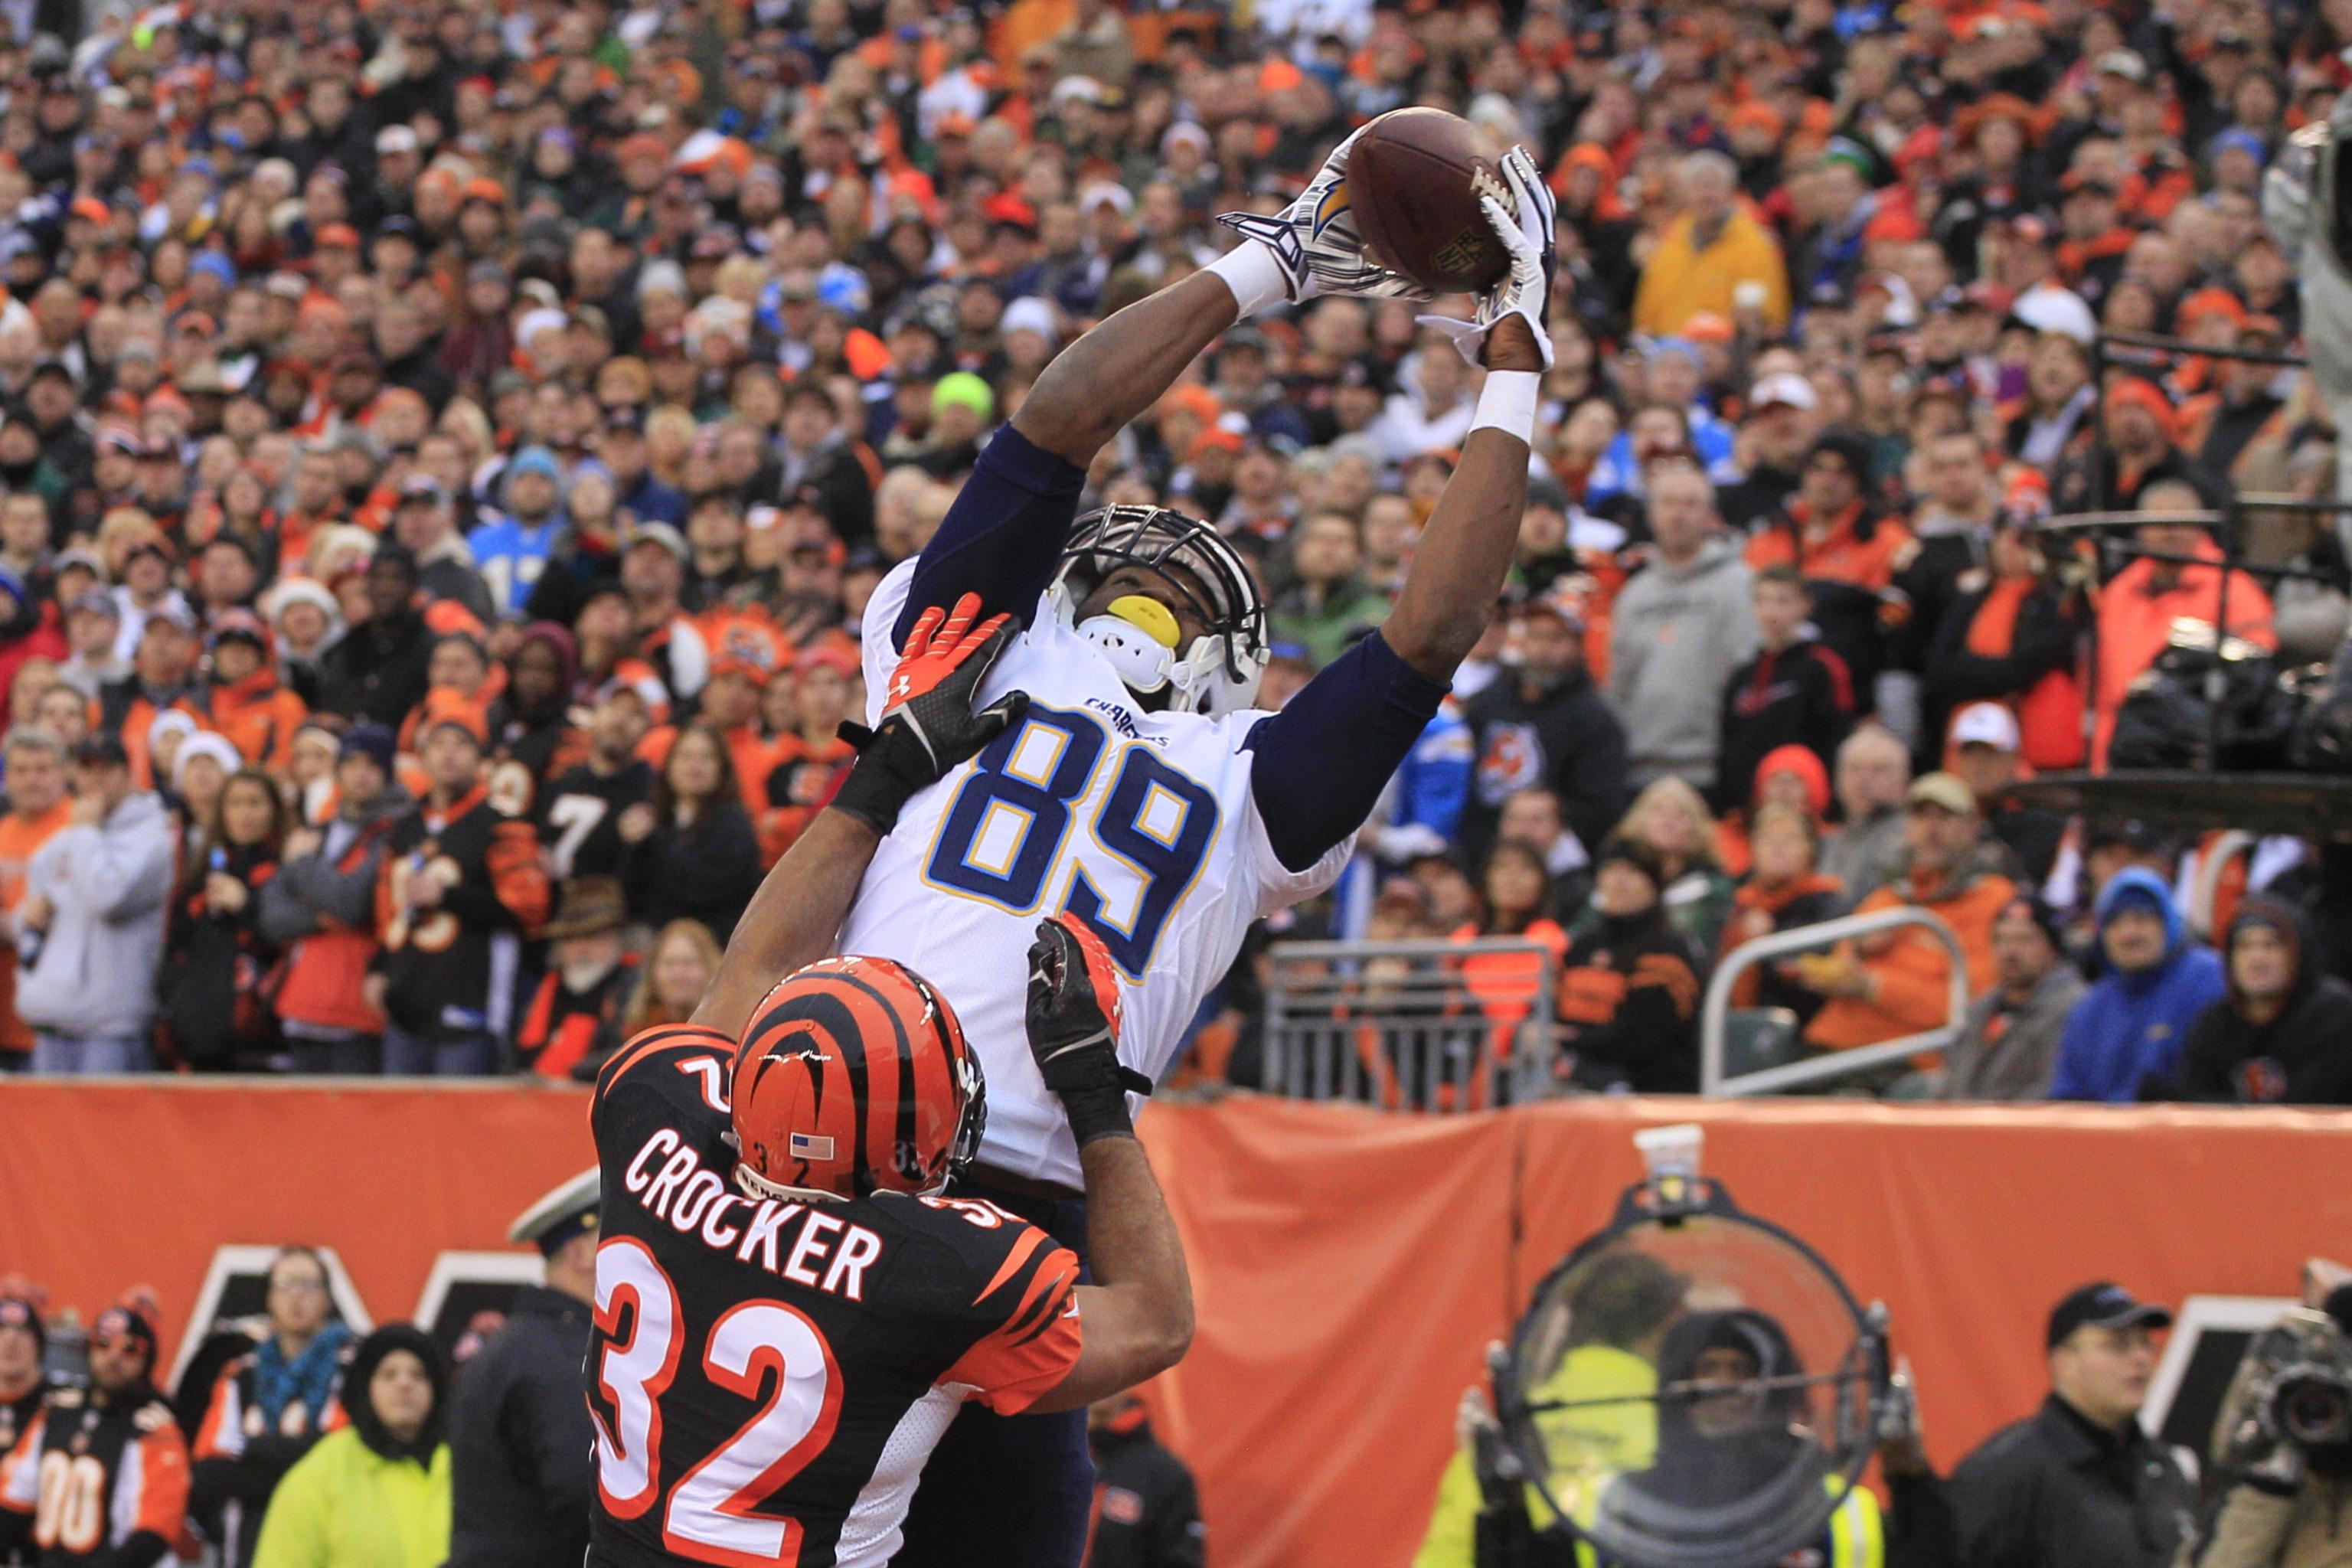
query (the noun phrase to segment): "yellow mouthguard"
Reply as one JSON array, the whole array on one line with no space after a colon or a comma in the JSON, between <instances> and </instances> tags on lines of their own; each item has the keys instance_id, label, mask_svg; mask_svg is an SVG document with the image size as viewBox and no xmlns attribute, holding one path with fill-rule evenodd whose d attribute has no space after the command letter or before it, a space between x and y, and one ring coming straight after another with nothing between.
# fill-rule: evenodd
<instances>
[{"instance_id":1,"label":"yellow mouthguard","mask_svg":"<svg viewBox=\"0 0 2352 1568\"><path fill-rule=\"evenodd\" d=\"M1172 612L1158 601L1141 595L1128 595L1110 602L1105 613L1135 626L1165 647L1175 649L1180 639L1179 625Z\"/></svg>"}]
</instances>

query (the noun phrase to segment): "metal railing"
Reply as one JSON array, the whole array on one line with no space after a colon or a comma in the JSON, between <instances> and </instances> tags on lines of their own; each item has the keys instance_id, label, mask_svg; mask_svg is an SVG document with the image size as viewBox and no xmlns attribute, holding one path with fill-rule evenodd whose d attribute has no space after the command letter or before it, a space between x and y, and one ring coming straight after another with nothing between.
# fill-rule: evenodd
<instances>
[{"instance_id":1,"label":"metal railing","mask_svg":"<svg viewBox=\"0 0 2352 1568\"><path fill-rule=\"evenodd\" d=\"M1840 1080L1902 1062L1919 1053L1942 1050L1956 1037L1969 999L1966 959L1956 935L1941 919L1923 908L1903 907L1846 916L1757 938L1739 946L1717 967L1708 985L1701 1013L1701 1093L1710 1096L1738 1097L1768 1094ZM1733 991L1740 976L1760 963L1908 926L1927 928L1947 948L1949 970L1949 1007L1944 1026L1867 1047L1836 1051L1730 1078L1725 1076L1727 1022Z\"/></svg>"},{"instance_id":2,"label":"metal railing","mask_svg":"<svg viewBox=\"0 0 2352 1568\"><path fill-rule=\"evenodd\" d=\"M1433 941L1281 942L1270 948L1264 1016L1265 1090L1299 1099L1354 1100L1397 1109L1463 1110L1525 1101L1556 1091L1551 1074L1556 960L1545 943L1523 939L1492 938L1463 942Z\"/></svg>"}]
</instances>

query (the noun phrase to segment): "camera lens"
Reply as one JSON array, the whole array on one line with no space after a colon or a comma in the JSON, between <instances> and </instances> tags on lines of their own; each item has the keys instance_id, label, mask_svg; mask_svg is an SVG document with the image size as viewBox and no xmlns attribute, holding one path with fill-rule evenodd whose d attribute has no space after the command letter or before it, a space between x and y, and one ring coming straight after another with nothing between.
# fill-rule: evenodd
<instances>
[{"instance_id":1,"label":"camera lens","mask_svg":"<svg viewBox=\"0 0 2352 1568\"><path fill-rule=\"evenodd\" d=\"M2296 1442L2309 1446L2343 1444L2352 1440L2352 1387L2333 1379L2305 1377L2286 1383L2279 1390L2274 1406L2280 1429Z\"/></svg>"}]
</instances>

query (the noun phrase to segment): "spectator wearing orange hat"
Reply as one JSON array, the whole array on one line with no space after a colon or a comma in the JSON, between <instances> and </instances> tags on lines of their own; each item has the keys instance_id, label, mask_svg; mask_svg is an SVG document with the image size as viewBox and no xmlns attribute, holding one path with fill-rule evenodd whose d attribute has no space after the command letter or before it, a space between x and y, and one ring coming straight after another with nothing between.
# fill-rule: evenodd
<instances>
[{"instance_id":1,"label":"spectator wearing orange hat","mask_svg":"<svg viewBox=\"0 0 2352 1568\"><path fill-rule=\"evenodd\" d=\"M763 733L759 717L766 687L784 661L786 651L782 639L762 621L749 615L730 615L706 618L702 628L712 653L711 672L700 696L700 719L725 740L746 810L756 819L767 807L766 781L774 763L775 743Z\"/></svg>"},{"instance_id":2,"label":"spectator wearing orange hat","mask_svg":"<svg viewBox=\"0 0 2352 1568\"><path fill-rule=\"evenodd\" d=\"M2104 770L2116 716L2134 680L2152 665L2169 642L2175 622L2185 619L2212 626L2221 621L2225 581L2222 552L2202 526L2175 522L2147 522L2136 531L2137 544L2153 554L2133 561L2100 590L2096 617L2096 728L2093 750L2094 766ZM2258 581L2244 572L2230 568L2226 574L2228 633L2268 647L2276 647L2272 601ZM2150 512L2202 510L2198 493L2183 480L2165 478L2140 489L2138 510Z\"/></svg>"},{"instance_id":3,"label":"spectator wearing orange hat","mask_svg":"<svg viewBox=\"0 0 2352 1568\"><path fill-rule=\"evenodd\" d=\"M841 721L849 715L853 679L856 672L855 656L829 643L817 643L802 651L789 678L780 677L772 683L765 706L774 737L758 822L762 858L771 866L787 850L833 794L855 755L855 749L837 733Z\"/></svg>"},{"instance_id":4,"label":"spectator wearing orange hat","mask_svg":"<svg viewBox=\"0 0 2352 1568\"><path fill-rule=\"evenodd\" d=\"M230 741L247 763L282 770L289 760L293 735L310 711L300 698L279 683L272 636L257 616L247 610L231 609L215 616L209 638L210 668L205 700L209 726Z\"/></svg>"},{"instance_id":5,"label":"spectator wearing orange hat","mask_svg":"<svg viewBox=\"0 0 2352 1568\"><path fill-rule=\"evenodd\" d=\"M2288 489L2287 451L2292 418L2285 397L2281 395L2282 369L2277 363L2232 360L2216 364L2213 390L2186 404L2180 411L2181 445L2206 472L2221 477L2236 491L2273 493ZM2276 321L2242 312L2231 334L2235 346L2273 353L2284 348L2285 340Z\"/></svg>"},{"instance_id":6,"label":"spectator wearing orange hat","mask_svg":"<svg viewBox=\"0 0 2352 1568\"><path fill-rule=\"evenodd\" d=\"M1632 252L1638 227L1620 190L1622 175L1615 159L1598 142L1581 142L1569 148L1549 179L1558 196L1559 221L1573 225L1586 259L1574 274L1580 311L1596 303L1600 320L1621 320L1634 297L1643 273Z\"/></svg>"},{"instance_id":7,"label":"spectator wearing orange hat","mask_svg":"<svg viewBox=\"0 0 2352 1568\"><path fill-rule=\"evenodd\" d=\"M2167 481L2184 482L2196 496L2200 506L2211 507L2225 499L2227 488L2179 448L2179 414L2171 399L2156 384L2139 376L2117 376L2105 390L2100 427L2105 439L2067 464L2053 477L2053 500L2059 512L2100 509L2137 510L2147 487Z\"/></svg>"},{"instance_id":8,"label":"spectator wearing orange hat","mask_svg":"<svg viewBox=\"0 0 2352 1568\"><path fill-rule=\"evenodd\" d=\"M1666 228L1643 266L1633 307L1634 330L1654 337L1675 335L1695 315L1708 312L1736 320L1750 317L1775 331L1786 325L1790 310L1789 273L1777 239L1738 205L1738 167L1726 154L1710 151L1689 153L1675 169L1675 183L1681 211Z\"/></svg>"},{"instance_id":9,"label":"spectator wearing orange hat","mask_svg":"<svg viewBox=\"0 0 2352 1568\"><path fill-rule=\"evenodd\" d=\"M435 642L428 665L429 686L425 696L404 722L397 738L402 751L414 752L421 736L441 719L457 718L489 734L489 711L505 672L502 667L492 666L481 638L468 631L443 633Z\"/></svg>"}]
</instances>

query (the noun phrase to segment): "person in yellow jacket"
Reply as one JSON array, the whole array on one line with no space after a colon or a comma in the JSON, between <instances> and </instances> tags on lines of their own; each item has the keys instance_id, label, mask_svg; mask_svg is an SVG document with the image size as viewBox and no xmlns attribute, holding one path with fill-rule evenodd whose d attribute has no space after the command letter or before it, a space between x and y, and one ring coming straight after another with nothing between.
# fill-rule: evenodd
<instances>
[{"instance_id":1,"label":"person in yellow jacket","mask_svg":"<svg viewBox=\"0 0 2352 1568\"><path fill-rule=\"evenodd\" d=\"M1756 1390L1755 1380L1799 1375L1802 1371L1780 1325L1759 1311L1737 1310L1689 1313L1675 1321L1642 1364L1650 1378L1648 1455L1606 1475L1586 1462L1597 1450L1548 1432L1546 1448L1555 1466L1551 1490L1582 1524L1607 1535L1612 1519L1647 1521L1650 1531L1678 1516L1695 1528L1723 1510L1754 1523L1756 1510L1783 1496L1794 1506L1813 1485L1833 1489L1844 1484L1804 1431L1808 1404L1801 1388ZM1843 1498L1808 1549L1807 1559L1828 1568L1885 1568L1885 1526L1874 1493L1856 1487ZM1415 1568L1475 1568L1472 1538L1480 1497L1472 1476L1459 1527L1441 1541L1436 1525L1450 1522L1444 1504ZM1616 1568L1614 1563L1580 1539L1572 1544L1540 1542L1532 1563ZM1585 1402L1597 1396L1593 1386L1557 1376L1535 1395L1538 1405L1561 1397ZM1687 1385L1722 1384L1725 1392L1659 1402L1654 1396L1663 1383ZM1540 1531L1553 1517L1530 1493L1530 1522ZM1585 1446L1593 1443L1592 1405L1583 1406ZM1560 1371L1566 1373L1581 1352L1571 1350Z\"/></svg>"},{"instance_id":2,"label":"person in yellow jacket","mask_svg":"<svg viewBox=\"0 0 2352 1568\"><path fill-rule=\"evenodd\" d=\"M448 1558L451 1531L450 1456L441 1425L446 1379L439 1350L425 1333L408 1324L390 1324L377 1330L360 1343L344 1375L342 1399L348 1424L319 1441L287 1474L271 1498L256 1548L252 1568L437 1568Z\"/></svg>"},{"instance_id":3,"label":"person in yellow jacket","mask_svg":"<svg viewBox=\"0 0 2352 1568\"><path fill-rule=\"evenodd\" d=\"M1667 1332L1656 1359L1661 1388L1705 1391L1659 1401L1654 1459L1648 1467L1620 1477L1602 1495L1593 1523L1604 1536L1612 1521L1639 1522L1643 1531L1701 1534L1711 1518L1745 1532L1785 1509L1796 1512L1818 1497L1815 1488L1835 1492L1844 1482L1808 1429L1817 1418L1801 1384L1804 1368L1780 1323L1764 1312L1743 1308L1685 1314ZM1857 1487L1846 1492L1809 1546L1809 1560L1829 1568L1884 1568L1884 1531L1874 1495ZM1601 1568L1608 1560L1580 1542L1575 1554L1580 1568Z\"/></svg>"},{"instance_id":4,"label":"person in yellow jacket","mask_svg":"<svg viewBox=\"0 0 2352 1568\"><path fill-rule=\"evenodd\" d=\"M1785 327L1791 312L1788 270L1778 241L1759 220L1738 205L1737 167L1728 157L1710 150L1687 154L1675 171L1683 210L1668 225L1643 263L1634 301L1633 323L1637 331L1654 338L1678 335L1694 317L1710 312L1729 321L1752 311L1773 332Z\"/></svg>"},{"instance_id":5,"label":"person in yellow jacket","mask_svg":"<svg viewBox=\"0 0 2352 1568\"><path fill-rule=\"evenodd\" d=\"M1609 1479L1650 1465L1655 1445L1658 1347L1680 1305L1686 1283L1646 1254L1629 1251L1602 1255L1573 1289L1558 1331L1567 1348L1553 1371L1530 1392L1530 1404L1570 1405L1535 1415L1556 1470L1548 1481L1553 1495L1583 1518ZM1414 1568L1471 1568L1475 1524L1483 1499L1467 1446L1459 1448L1443 1478L1428 1531L1414 1561ZM1532 1485L1526 1491L1530 1520L1538 1530L1549 1524L1555 1515ZM1534 1361L1548 1359L1538 1346Z\"/></svg>"}]
</instances>

